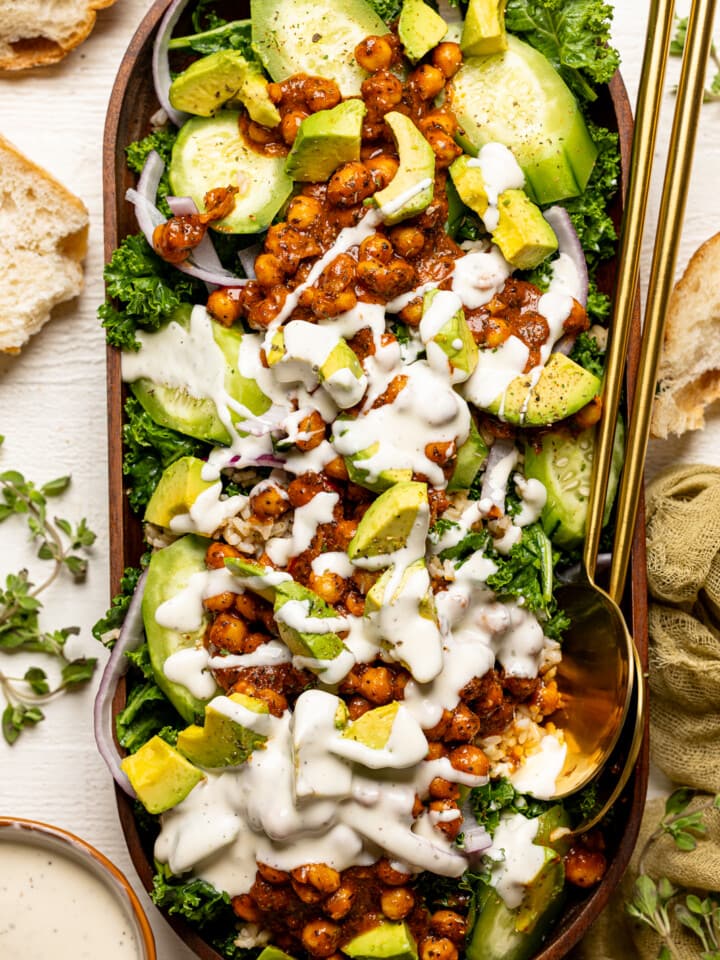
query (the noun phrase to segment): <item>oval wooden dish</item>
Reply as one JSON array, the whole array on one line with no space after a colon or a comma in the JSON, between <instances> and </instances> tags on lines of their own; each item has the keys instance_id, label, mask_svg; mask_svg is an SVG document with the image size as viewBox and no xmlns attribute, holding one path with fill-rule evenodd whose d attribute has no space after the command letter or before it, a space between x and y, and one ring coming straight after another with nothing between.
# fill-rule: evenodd
<instances>
[{"instance_id":1,"label":"oval wooden dish","mask_svg":"<svg viewBox=\"0 0 720 960\"><path fill-rule=\"evenodd\" d=\"M104 139L104 246L106 262L124 237L138 230L133 209L125 199L125 190L135 182L125 163L125 145L149 133L151 117L158 108L152 81L151 61L154 33L170 0L157 0L144 18L130 44L121 65L110 98ZM535 960L559 960L576 944L602 910L626 868L635 844L645 803L648 769L647 732L635 773L616 809L609 841L609 867L601 884L587 893L570 894L564 916ZM131 512L124 491L122 468L122 434L124 391L121 375L120 351L107 348L109 454L109 500L111 543L110 566L112 595L118 592L124 567L137 564L142 550L142 524ZM647 592L644 539L644 511L641 503L634 543L631 571L625 601L625 611L644 663L647 656ZM621 76L617 74L593 107L594 119L620 134L623 176L627 174L633 125L631 109ZM147 891L152 890L153 863L151 850L145 846L138 829L131 801L117 788L117 802L121 823L134 865ZM191 927L175 916L165 916L182 940L203 960L223 960ZM632 396L640 330L638 304L628 362L627 393ZM612 260L604 266L598 278L602 289L612 292L615 270ZM122 679L114 697L115 714L125 703L125 683ZM612 206L612 216L618 225L623 203L619 193ZM234 6L233 17L249 16L247 3Z\"/></svg>"}]
</instances>

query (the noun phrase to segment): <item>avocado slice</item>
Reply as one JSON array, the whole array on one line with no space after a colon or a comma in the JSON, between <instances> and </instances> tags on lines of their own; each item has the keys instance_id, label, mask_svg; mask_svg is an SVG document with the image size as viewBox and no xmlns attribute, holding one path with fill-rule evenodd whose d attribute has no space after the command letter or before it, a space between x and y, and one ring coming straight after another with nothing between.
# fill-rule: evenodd
<instances>
[{"instance_id":1,"label":"avocado slice","mask_svg":"<svg viewBox=\"0 0 720 960\"><path fill-rule=\"evenodd\" d=\"M449 363L451 373L450 378L452 383L463 382L471 376L478 362L478 348L467 322L460 298L452 292L433 289L424 293L423 304L423 314L420 325L420 335L427 348L428 361L433 368L445 372Z\"/></svg>"},{"instance_id":2,"label":"avocado slice","mask_svg":"<svg viewBox=\"0 0 720 960\"><path fill-rule=\"evenodd\" d=\"M412 474L411 469L390 469L380 471L376 480L371 480L369 471L363 468L360 464L376 455L380 449L380 441L376 441L369 447L352 455L343 457L351 481L375 492L382 492L397 483L411 480Z\"/></svg>"},{"instance_id":3,"label":"avocado slice","mask_svg":"<svg viewBox=\"0 0 720 960\"><path fill-rule=\"evenodd\" d=\"M277 585L284 582L290 582L293 578L288 574L240 557L235 558L226 558L225 563L226 568L243 583L246 588L272 603L275 599Z\"/></svg>"},{"instance_id":4,"label":"avocado slice","mask_svg":"<svg viewBox=\"0 0 720 960\"><path fill-rule=\"evenodd\" d=\"M570 90L546 58L533 47L508 34L508 49L502 53L484 57L468 57L453 79L453 106L463 132L457 139L466 151L474 154L486 143L499 142L511 149L525 174L532 197L537 203L546 204L582 194L595 162L597 151L578 106Z\"/></svg>"},{"instance_id":5,"label":"avocado slice","mask_svg":"<svg viewBox=\"0 0 720 960\"><path fill-rule=\"evenodd\" d=\"M434 193L435 155L429 143L409 117L395 111L386 113L384 118L391 130L399 156L399 167L394 177L384 189L374 194L373 200L380 207L387 207L389 211L384 218L388 226L420 213L431 203ZM395 209L406 193L409 197ZM418 190L418 187L428 179L429 183Z\"/></svg>"},{"instance_id":6,"label":"avocado slice","mask_svg":"<svg viewBox=\"0 0 720 960\"><path fill-rule=\"evenodd\" d=\"M121 767L127 776L140 801L150 814L159 814L175 806L183 800L198 783L205 779L205 774L191 763L178 751L158 736L154 736L135 752L121 761Z\"/></svg>"},{"instance_id":7,"label":"avocado slice","mask_svg":"<svg viewBox=\"0 0 720 960\"><path fill-rule=\"evenodd\" d=\"M513 267L523 270L533 269L558 249L558 241L553 229L540 210L528 197L522 189L509 189L500 194L498 202L499 224L492 234L493 240L500 249L504 257Z\"/></svg>"},{"instance_id":8,"label":"avocado slice","mask_svg":"<svg viewBox=\"0 0 720 960\"><path fill-rule=\"evenodd\" d=\"M311 590L293 581L277 584L274 607L278 629L282 639L294 655L312 658L318 660L332 660L339 656L345 648L341 638L334 632L314 633L298 629L278 615L284 606L291 601L297 601L307 605L306 617L323 619L334 618L339 615L322 598Z\"/></svg>"},{"instance_id":9,"label":"avocado slice","mask_svg":"<svg viewBox=\"0 0 720 960\"><path fill-rule=\"evenodd\" d=\"M367 110L362 99L350 99L331 109L319 111L305 118L301 123L285 165L286 172L294 181L315 182L326 181L341 164L359 159L363 119Z\"/></svg>"},{"instance_id":10,"label":"avocado slice","mask_svg":"<svg viewBox=\"0 0 720 960\"><path fill-rule=\"evenodd\" d=\"M202 479L202 470L205 463L197 457L185 456L175 461L165 469L147 505L144 517L144 521L168 528L173 517L183 513L187 513L200 494L214 485L216 481L206 481Z\"/></svg>"},{"instance_id":11,"label":"avocado slice","mask_svg":"<svg viewBox=\"0 0 720 960\"><path fill-rule=\"evenodd\" d=\"M581 545L585 537L590 480L594 455L595 428L591 427L577 435L564 428L545 433L532 443L526 444L524 470L526 477L541 480L547 492L547 500L541 516L543 528L554 544L565 549L572 549ZM603 519L603 526L609 521L624 460L624 424L620 417L617 424Z\"/></svg>"},{"instance_id":12,"label":"avocado slice","mask_svg":"<svg viewBox=\"0 0 720 960\"><path fill-rule=\"evenodd\" d=\"M190 723L203 716L206 702L193 696L187 688L168 679L163 668L167 658L180 650L196 647L202 640L206 625L204 621L197 631L183 633L160 625L156 619L156 612L161 604L180 593L187 585L194 574L205 572L205 555L209 540L193 535L186 535L166 547L154 552L150 560L142 603L143 620L151 663L156 683L184 719Z\"/></svg>"},{"instance_id":13,"label":"avocado slice","mask_svg":"<svg viewBox=\"0 0 720 960\"><path fill-rule=\"evenodd\" d=\"M382 921L380 924L360 934L344 945L340 947L341 951L350 957L359 960L417 960L418 955L416 944L406 923L402 921Z\"/></svg>"},{"instance_id":14,"label":"avocado slice","mask_svg":"<svg viewBox=\"0 0 720 960\"><path fill-rule=\"evenodd\" d=\"M406 56L412 63L416 63L438 44L442 41L448 31L448 25L442 17L431 7L422 0L404 0L398 23L398 35L403 46Z\"/></svg>"},{"instance_id":15,"label":"avocado slice","mask_svg":"<svg viewBox=\"0 0 720 960\"><path fill-rule=\"evenodd\" d=\"M489 202L485 181L479 161L465 154L464 154L452 162L449 168L452 182L462 202L469 207L482 218L487 210Z\"/></svg>"},{"instance_id":16,"label":"avocado slice","mask_svg":"<svg viewBox=\"0 0 720 960\"><path fill-rule=\"evenodd\" d=\"M487 458L489 451L477 428L475 421L471 420L470 432L467 439L458 449L455 467L447 487L448 492L469 489L481 467Z\"/></svg>"},{"instance_id":17,"label":"avocado slice","mask_svg":"<svg viewBox=\"0 0 720 960\"><path fill-rule=\"evenodd\" d=\"M388 704L369 710L350 724L343 730L342 737L362 743L373 749L381 749L385 747L390 737L400 704L397 700Z\"/></svg>"},{"instance_id":18,"label":"avocado slice","mask_svg":"<svg viewBox=\"0 0 720 960\"><path fill-rule=\"evenodd\" d=\"M291 956L280 949L272 945L265 946L256 960L296 960Z\"/></svg>"},{"instance_id":19,"label":"avocado slice","mask_svg":"<svg viewBox=\"0 0 720 960\"><path fill-rule=\"evenodd\" d=\"M192 725L179 732L177 740L177 749L192 763L200 767L211 769L235 766L244 763L253 751L264 746L267 736L252 729L252 715L269 716L268 706L264 701L238 693L228 695L228 699L240 709L236 712L250 715L249 725L241 724L219 709L216 701L212 701L206 706L204 726Z\"/></svg>"},{"instance_id":20,"label":"avocado slice","mask_svg":"<svg viewBox=\"0 0 720 960\"><path fill-rule=\"evenodd\" d=\"M405 547L413 532L424 527L423 542L427 533L429 510L426 484L414 481L409 481L395 484L379 496L370 506L362 518L355 534L348 546L348 555L351 560L390 554Z\"/></svg>"},{"instance_id":21,"label":"avocado slice","mask_svg":"<svg viewBox=\"0 0 720 960\"><path fill-rule=\"evenodd\" d=\"M537 382L532 374L524 374L512 380L506 391L488 406L487 410L509 423L529 427L550 425L577 412L594 398L600 392L601 384L599 379L563 354L552 353Z\"/></svg>"},{"instance_id":22,"label":"avocado slice","mask_svg":"<svg viewBox=\"0 0 720 960\"><path fill-rule=\"evenodd\" d=\"M255 415L263 414L271 405L271 401L262 393L255 380L243 376L238 369L243 332L239 327L226 328L210 320L204 307L196 306L191 310L178 312L173 321L155 333L143 333L142 340L160 346L160 352L174 355L183 350L189 362L193 359L194 347L191 338L211 339L219 350L218 365L225 364L224 388L232 399ZM190 385L183 387L162 383L162 370L158 371L158 380L142 377L133 381L127 374L127 361L132 364L135 354L123 352L123 377L130 381L132 391L144 409L155 422L192 437L213 443L230 444L231 438L212 398L192 396ZM175 337L172 322L190 331L192 338ZM233 424L242 423L243 415L231 410L229 414ZM162 347L167 340L167 351Z\"/></svg>"},{"instance_id":23,"label":"avocado slice","mask_svg":"<svg viewBox=\"0 0 720 960\"><path fill-rule=\"evenodd\" d=\"M281 122L280 114L268 95L267 83L259 66L249 61L237 50L223 49L196 60L173 80L169 92L170 103L177 110L205 117L211 116L232 100L239 100L245 105L252 120L269 127L274 127Z\"/></svg>"},{"instance_id":24,"label":"avocado slice","mask_svg":"<svg viewBox=\"0 0 720 960\"><path fill-rule=\"evenodd\" d=\"M291 178L284 172L285 161L283 157L265 155L255 150L245 142L239 127L240 114L235 111L221 110L211 117L193 117L183 125L173 147L169 172L169 179L174 195L191 197L200 211L205 211L204 196L210 189L236 185L235 206L228 216L211 224L212 229L225 233L253 234L267 229L291 193L293 185Z\"/></svg>"},{"instance_id":25,"label":"avocado slice","mask_svg":"<svg viewBox=\"0 0 720 960\"><path fill-rule=\"evenodd\" d=\"M354 49L365 38L372 35L380 36L387 33L388 27L365 0L326 0L322 3L311 0L251 0L252 46L273 80L280 81L294 74L303 73L336 81L344 98L360 95L362 82L367 75L355 60Z\"/></svg>"},{"instance_id":26,"label":"avocado slice","mask_svg":"<svg viewBox=\"0 0 720 960\"><path fill-rule=\"evenodd\" d=\"M461 50L465 56L482 56L500 53L507 49L508 44L505 26L505 9L507 0L470 0L465 15L461 41Z\"/></svg>"}]
</instances>

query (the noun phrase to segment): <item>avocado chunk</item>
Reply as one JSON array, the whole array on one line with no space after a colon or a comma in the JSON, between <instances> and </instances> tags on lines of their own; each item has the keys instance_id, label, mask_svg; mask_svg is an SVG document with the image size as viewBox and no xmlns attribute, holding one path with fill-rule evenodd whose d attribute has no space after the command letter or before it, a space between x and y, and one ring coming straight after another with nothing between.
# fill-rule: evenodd
<instances>
[{"instance_id":1,"label":"avocado chunk","mask_svg":"<svg viewBox=\"0 0 720 960\"><path fill-rule=\"evenodd\" d=\"M379 925L360 934L340 948L343 953L352 958L359 960L418 960L417 947L408 927L404 922L383 921Z\"/></svg>"},{"instance_id":2,"label":"avocado chunk","mask_svg":"<svg viewBox=\"0 0 720 960\"><path fill-rule=\"evenodd\" d=\"M572 549L581 545L585 537L590 481L594 456L595 428L591 427L578 435L562 429L544 433L536 442L525 445L525 476L542 481L547 493L547 500L541 516L543 528L554 544L565 549ZM624 460L624 423L619 417L617 424L603 520L605 526L609 521Z\"/></svg>"},{"instance_id":3,"label":"avocado chunk","mask_svg":"<svg viewBox=\"0 0 720 960\"><path fill-rule=\"evenodd\" d=\"M180 593L188 584L193 575L205 572L205 552L210 541L193 535L187 535L177 540L172 544L153 553L149 565L142 605L143 620L153 672L157 684L186 722L194 722L196 718L203 716L206 702L197 698L184 686L169 680L164 673L164 662L173 654L185 649L194 648L202 642L206 624L205 618L197 630L185 632L162 626L156 621L156 613L161 604Z\"/></svg>"},{"instance_id":4,"label":"avocado chunk","mask_svg":"<svg viewBox=\"0 0 720 960\"><path fill-rule=\"evenodd\" d=\"M381 494L370 506L359 523L357 531L348 546L348 555L351 560L390 554L405 547L414 532L423 533L423 543L427 532L429 513L427 487L425 483L409 481L397 483Z\"/></svg>"},{"instance_id":5,"label":"avocado chunk","mask_svg":"<svg viewBox=\"0 0 720 960\"><path fill-rule=\"evenodd\" d=\"M362 467L361 463L374 457L380 449L380 441L376 441L370 447L351 455L345 456L344 461L351 481L375 492L382 492L397 483L411 480L412 474L411 469L388 469L380 471L376 479L371 479L371 473Z\"/></svg>"},{"instance_id":6,"label":"avocado chunk","mask_svg":"<svg viewBox=\"0 0 720 960\"><path fill-rule=\"evenodd\" d=\"M505 26L505 9L507 0L470 0L465 16L461 41L461 50L465 56L482 56L500 53L507 49L508 44Z\"/></svg>"},{"instance_id":7,"label":"avocado chunk","mask_svg":"<svg viewBox=\"0 0 720 960\"><path fill-rule=\"evenodd\" d=\"M485 143L499 142L511 149L528 180L528 191L538 204L547 204L582 194L595 162L597 150L573 95L557 72L542 54L514 36L508 35L508 50L486 57L468 57L453 79L453 106L463 132L457 139L467 152L475 154Z\"/></svg>"},{"instance_id":8,"label":"avocado chunk","mask_svg":"<svg viewBox=\"0 0 720 960\"><path fill-rule=\"evenodd\" d=\"M392 110L383 117L391 130L399 154L399 167L394 177L385 188L374 195L373 200L380 208L386 208L384 219L387 224L391 225L420 213L431 203L434 193L435 155L429 143L409 117Z\"/></svg>"},{"instance_id":9,"label":"avocado chunk","mask_svg":"<svg viewBox=\"0 0 720 960\"><path fill-rule=\"evenodd\" d=\"M231 100L239 100L245 105L252 120L269 127L274 127L282 121L279 112L268 95L267 84L258 65L249 61L237 50L223 49L196 60L173 80L169 92L169 98L172 105L177 110L203 117L211 116Z\"/></svg>"},{"instance_id":10,"label":"avocado chunk","mask_svg":"<svg viewBox=\"0 0 720 960\"><path fill-rule=\"evenodd\" d=\"M177 370L193 365L200 349L212 359L218 373L224 368L224 387L230 399L256 416L269 409L271 402L261 391L254 379L243 376L239 369L243 332L238 327L226 328L212 321L203 306L195 306L191 312L183 311L167 325L155 333L140 333L140 341L161 347L159 352L186 361L177 365ZM126 350L123 354L123 376L144 409L155 422L192 437L213 443L230 444L231 437L214 401L208 396L194 396L191 382L184 386L164 382L162 367L151 379L141 376L136 379L133 373L133 363L142 362L142 348L138 355ZM230 410L223 413L235 424L241 424L244 418L238 410Z\"/></svg>"},{"instance_id":11,"label":"avocado chunk","mask_svg":"<svg viewBox=\"0 0 720 960\"><path fill-rule=\"evenodd\" d=\"M365 38L372 35L380 36L387 33L388 27L365 0L326 0L322 3L311 0L251 0L252 46L273 80L280 81L294 74L301 73L335 80L344 98L360 96L362 80L368 75L355 60L354 49Z\"/></svg>"},{"instance_id":12,"label":"avocado chunk","mask_svg":"<svg viewBox=\"0 0 720 960\"><path fill-rule=\"evenodd\" d=\"M312 658L318 660L331 660L337 658L345 648L336 632L313 632L303 629L304 623L297 627L295 613L299 614L300 621L307 619L333 619L339 616L319 595L298 583L292 581L277 584L274 608L276 621L281 638L294 655ZM293 601L292 614L288 608L282 613L284 606Z\"/></svg>"},{"instance_id":13,"label":"avocado chunk","mask_svg":"<svg viewBox=\"0 0 720 960\"><path fill-rule=\"evenodd\" d=\"M226 698L220 697L206 705L204 726L192 725L179 732L176 749L197 766L209 769L237 766L245 762L252 752L264 746L267 737L232 718L228 713L221 710L218 702L227 699L236 706L236 713L269 715L268 704L256 698L237 693Z\"/></svg>"},{"instance_id":14,"label":"avocado chunk","mask_svg":"<svg viewBox=\"0 0 720 960\"><path fill-rule=\"evenodd\" d=\"M204 481L202 477L203 461L196 457L186 456L175 461L165 469L147 505L144 517L145 521L167 528L174 517L183 513L187 513L200 494L214 485L215 481Z\"/></svg>"},{"instance_id":15,"label":"avocado chunk","mask_svg":"<svg viewBox=\"0 0 720 960\"><path fill-rule=\"evenodd\" d=\"M243 583L245 587L270 602L274 602L277 584L292 581L291 576L284 572L275 570L271 567L267 567L241 557L225 559L225 567Z\"/></svg>"},{"instance_id":16,"label":"avocado chunk","mask_svg":"<svg viewBox=\"0 0 720 960\"><path fill-rule=\"evenodd\" d=\"M322 110L308 116L301 123L285 166L286 173L295 181L312 182L326 181L341 164L359 159L363 118L367 109L361 99L352 99L341 103L332 109Z\"/></svg>"},{"instance_id":17,"label":"avocado chunk","mask_svg":"<svg viewBox=\"0 0 720 960\"><path fill-rule=\"evenodd\" d=\"M489 452L487 445L480 435L474 420L471 420L470 432L467 439L458 449L454 471L448 483L447 490L451 492L470 488L476 476L487 457Z\"/></svg>"},{"instance_id":18,"label":"avocado chunk","mask_svg":"<svg viewBox=\"0 0 720 960\"><path fill-rule=\"evenodd\" d=\"M547 426L574 414L592 400L600 391L601 384L599 379L563 354L552 353L537 381L532 373L522 375L513 379L505 392L489 405L488 410L508 423L527 426Z\"/></svg>"},{"instance_id":19,"label":"avocado chunk","mask_svg":"<svg viewBox=\"0 0 720 960\"><path fill-rule=\"evenodd\" d=\"M551 226L543 216L541 211L527 196L524 191L517 189L509 189L500 194L498 204L499 222L497 228L492 232L493 239L507 261L515 268L524 270L532 269L557 250L558 240Z\"/></svg>"},{"instance_id":20,"label":"avocado chunk","mask_svg":"<svg viewBox=\"0 0 720 960\"><path fill-rule=\"evenodd\" d=\"M489 200L484 177L478 161L464 154L452 162L449 168L452 182L462 202L483 218L489 204Z\"/></svg>"},{"instance_id":21,"label":"avocado chunk","mask_svg":"<svg viewBox=\"0 0 720 960\"><path fill-rule=\"evenodd\" d=\"M448 26L444 19L431 7L421 0L404 0L398 23L398 35L403 46L406 56L412 63L416 63L440 42L447 34Z\"/></svg>"},{"instance_id":22,"label":"avocado chunk","mask_svg":"<svg viewBox=\"0 0 720 960\"><path fill-rule=\"evenodd\" d=\"M455 383L463 382L471 376L478 362L478 349L467 322L461 300L454 292L434 289L425 293L423 300L423 314L420 325L420 335L427 348L428 361L433 368L443 373L450 367L450 382Z\"/></svg>"},{"instance_id":23,"label":"avocado chunk","mask_svg":"<svg viewBox=\"0 0 720 960\"><path fill-rule=\"evenodd\" d=\"M349 724L343 731L342 737L362 743L373 749L381 749L385 747L390 737L400 704L397 700L388 704L369 710L357 719Z\"/></svg>"},{"instance_id":24,"label":"avocado chunk","mask_svg":"<svg viewBox=\"0 0 720 960\"><path fill-rule=\"evenodd\" d=\"M295 960L295 958L276 947L272 945L268 945L262 950L257 959L258 960Z\"/></svg>"},{"instance_id":25,"label":"avocado chunk","mask_svg":"<svg viewBox=\"0 0 720 960\"><path fill-rule=\"evenodd\" d=\"M227 217L212 223L211 228L219 232L250 234L260 232L268 228L292 191L293 181L285 172L285 158L260 153L247 144L241 133L239 125L240 113L229 110L221 110L211 117L193 117L183 125L173 147L169 173L171 188L176 195L191 197L200 211L205 211L204 198L206 193L214 188L232 186L237 187L234 208Z\"/></svg>"},{"instance_id":26,"label":"avocado chunk","mask_svg":"<svg viewBox=\"0 0 720 960\"><path fill-rule=\"evenodd\" d=\"M205 779L205 775L169 744L158 736L154 736L135 753L122 759L121 765L140 801L150 814L159 814L175 806L183 800L198 783Z\"/></svg>"}]
</instances>

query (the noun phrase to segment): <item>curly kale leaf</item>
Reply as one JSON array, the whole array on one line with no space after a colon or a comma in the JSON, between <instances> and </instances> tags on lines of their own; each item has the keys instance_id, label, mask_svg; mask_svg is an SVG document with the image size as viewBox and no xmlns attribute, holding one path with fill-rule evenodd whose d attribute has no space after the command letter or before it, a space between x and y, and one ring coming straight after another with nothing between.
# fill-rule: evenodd
<instances>
[{"instance_id":1,"label":"curly kale leaf","mask_svg":"<svg viewBox=\"0 0 720 960\"><path fill-rule=\"evenodd\" d=\"M123 442L124 446L123 473L128 479L128 498L131 508L136 512L141 512L149 500L165 468L179 458L185 456L206 456L209 450L208 445L155 423L142 407L137 398L129 397L125 405L126 422L123 427Z\"/></svg>"},{"instance_id":2,"label":"curly kale leaf","mask_svg":"<svg viewBox=\"0 0 720 960\"><path fill-rule=\"evenodd\" d=\"M601 379L604 367L603 360L604 354L595 338L587 333L583 332L577 337L571 353L570 358L587 370Z\"/></svg>"},{"instance_id":3,"label":"curly kale leaf","mask_svg":"<svg viewBox=\"0 0 720 960\"><path fill-rule=\"evenodd\" d=\"M509 0L506 12L506 29L517 34L542 53L558 71L571 89L582 100L596 100L595 85L609 82L619 65L619 54L610 42L613 7L602 0Z\"/></svg>"},{"instance_id":4,"label":"curly kale leaf","mask_svg":"<svg viewBox=\"0 0 720 960\"><path fill-rule=\"evenodd\" d=\"M238 51L248 61L259 62L251 44L251 20L223 21L219 18L215 18L215 26L211 28L186 37L173 39L170 43L170 50L180 49L191 50L203 56L209 55L222 50L231 50Z\"/></svg>"},{"instance_id":5,"label":"curly kale leaf","mask_svg":"<svg viewBox=\"0 0 720 960\"><path fill-rule=\"evenodd\" d=\"M471 789L469 798L470 806L477 820L492 837L499 824L503 814L520 813L528 819L534 819L546 811L552 804L519 794L507 779L503 778L489 782L483 786Z\"/></svg>"},{"instance_id":6,"label":"curly kale leaf","mask_svg":"<svg viewBox=\"0 0 720 960\"><path fill-rule=\"evenodd\" d=\"M174 313L182 304L196 302L200 297L200 285L161 259L152 249L142 233L125 238L104 270L108 301L99 308L98 315L106 332L107 341L114 346L125 349L138 350L140 345L135 336L138 327L148 330L156 330L171 318ZM119 311L109 301L114 298L121 302Z\"/></svg>"},{"instance_id":7,"label":"curly kale leaf","mask_svg":"<svg viewBox=\"0 0 720 960\"><path fill-rule=\"evenodd\" d=\"M381 18L388 24L395 20L399 17L402 6L402 0L368 0L369 4Z\"/></svg>"},{"instance_id":8,"label":"curly kale leaf","mask_svg":"<svg viewBox=\"0 0 720 960\"><path fill-rule=\"evenodd\" d=\"M168 174L172 150L179 131L163 128L152 132L140 140L130 143L126 148L126 159L129 169L137 174L141 173L149 154L153 151L157 152L165 163L165 168L159 183L156 198L156 204L159 210L167 217L171 216L171 211L165 198L171 193Z\"/></svg>"},{"instance_id":9,"label":"curly kale leaf","mask_svg":"<svg viewBox=\"0 0 720 960\"><path fill-rule=\"evenodd\" d=\"M123 623L138 581L143 572L142 567L128 567L124 571L121 581L119 594L112 598L111 605L103 617L96 622L92 629L92 634L95 639L109 646L114 642L114 637L108 642L106 638L121 627Z\"/></svg>"}]
</instances>

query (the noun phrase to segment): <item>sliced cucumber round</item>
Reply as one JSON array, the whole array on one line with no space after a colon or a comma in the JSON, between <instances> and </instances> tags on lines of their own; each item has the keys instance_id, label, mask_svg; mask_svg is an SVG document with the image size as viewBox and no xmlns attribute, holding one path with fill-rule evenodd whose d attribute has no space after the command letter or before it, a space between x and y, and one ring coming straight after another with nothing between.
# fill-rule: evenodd
<instances>
[{"instance_id":1,"label":"sliced cucumber round","mask_svg":"<svg viewBox=\"0 0 720 960\"><path fill-rule=\"evenodd\" d=\"M552 431L543 435L539 449L532 443L525 445L525 476L540 480L547 490L547 501L542 513L542 523L546 533L557 546L567 549L573 549L581 544L585 536L588 500L593 459L595 431L594 426L576 436L566 429ZM624 424L620 418L617 425L603 521L604 525L609 521L624 457Z\"/></svg>"},{"instance_id":2,"label":"sliced cucumber round","mask_svg":"<svg viewBox=\"0 0 720 960\"><path fill-rule=\"evenodd\" d=\"M173 149L169 172L169 179L174 194L178 196L190 196L200 210L204 210L204 196L212 188L238 186L234 208L229 216L212 224L213 229L227 233L257 233L266 229L292 192L293 182L285 172L285 158L265 156L248 146L241 133L238 122L241 115L235 111L220 111L212 117L195 117L183 124Z\"/></svg>"},{"instance_id":3,"label":"sliced cucumber round","mask_svg":"<svg viewBox=\"0 0 720 960\"><path fill-rule=\"evenodd\" d=\"M544 204L579 195L585 188L597 155L597 150L573 95L560 76L541 53L515 37L508 36L508 50L497 55L467 58L453 80L453 108L459 119L461 130L458 141L469 153L475 153L487 142L500 142L512 150L528 181L528 189L538 203Z\"/></svg>"}]
</instances>

